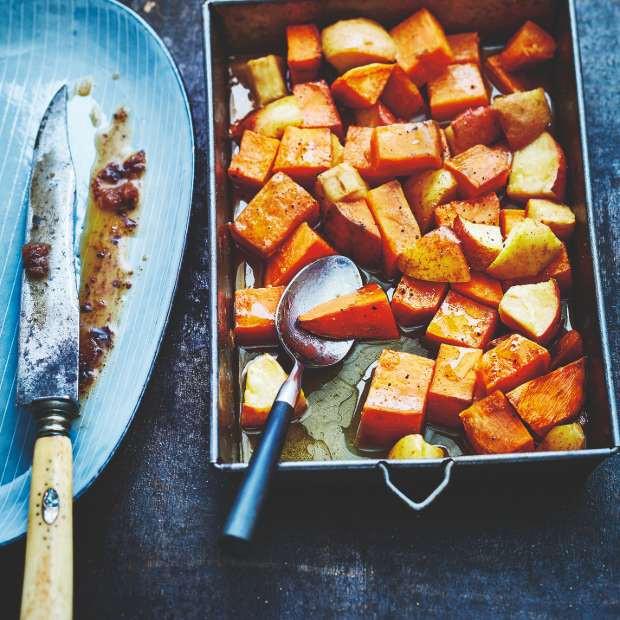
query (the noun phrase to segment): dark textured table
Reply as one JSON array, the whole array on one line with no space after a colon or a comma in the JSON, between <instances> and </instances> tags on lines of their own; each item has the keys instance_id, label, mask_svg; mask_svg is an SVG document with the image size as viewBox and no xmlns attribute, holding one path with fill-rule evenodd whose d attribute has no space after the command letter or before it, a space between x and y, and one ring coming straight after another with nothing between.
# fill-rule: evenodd
<instances>
[{"instance_id":1,"label":"dark textured table","mask_svg":"<svg viewBox=\"0 0 620 620\"><path fill-rule=\"evenodd\" d=\"M207 308L208 289L205 95L203 86L200 5L197 0L128 1L157 29L177 60L189 91L197 134L197 183L187 251L170 323L146 396L126 438L104 473L76 506L77 577L77 617L82 618L120 618L301 617L411 617L415 616L616 617L620 615L619 561L620 537L619 460L614 458L599 467L584 486L555 493L531 491L514 497L508 489L489 498L483 491L443 501L438 508L415 518L384 492L371 501L361 491L300 489L274 499L268 507L266 525L251 556L242 561L226 558L218 551L217 538L231 491L208 465L207 372L209 358ZM619 78L620 2L578 1L594 203L600 222L600 250L616 382L620 387L620 304L616 290L620 283L620 157ZM16 618L20 596L24 541L0 550L0 618Z\"/></svg>"}]
</instances>

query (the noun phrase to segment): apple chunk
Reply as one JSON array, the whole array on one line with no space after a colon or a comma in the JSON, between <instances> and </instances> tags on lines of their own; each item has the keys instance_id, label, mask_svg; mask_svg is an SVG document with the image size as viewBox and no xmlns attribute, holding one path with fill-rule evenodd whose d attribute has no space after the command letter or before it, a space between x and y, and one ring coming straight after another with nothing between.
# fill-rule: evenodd
<instances>
[{"instance_id":1,"label":"apple chunk","mask_svg":"<svg viewBox=\"0 0 620 620\"><path fill-rule=\"evenodd\" d=\"M569 206L542 199L531 199L527 202L525 211L527 217L546 224L554 233L559 238L563 240L569 240L574 230L576 220L575 215Z\"/></svg>"},{"instance_id":2,"label":"apple chunk","mask_svg":"<svg viewBox=\"0 0 620 620\"><path fill-rule=\"evenodd\" d=\"M529 338L541 344L548 342L556 333L560 325L561 314L560 295L559 288L555 280L551 279L547 281L535 284L518 285L510 287L504 295L499 305L500 318L505 325L522 333Z\"/></svg>"},{"instance_id":3,"label":"apple chunk","mask_svg":"<svg viewBox=\"0 0 620 620\"><path fill-rule=\"evenodd\" d=\"M567 167L565 155L561 147L548 132L543 132L539 137L523 148L514 152L507 188L507 194L509 198L520 201L524 201L530 198L543 198L561 201L564 196Z\"/></svg>"},{"instance_id":4,"label":"apple chunk","mask_svg":"<svg viewBox=\"0 0 620 620\"><path fill-rule=\"evenodd\" d=\"M556 237L548 226L529 218L525 219L514 225L504 243L503 248L486 270L489 274L499 279L517 278L535 276L555 258L563 248L562 242Z\"/></svg>"},{"instance_id":5,"label":"apple chunk","mask_svg":"<svg viewBox=\"0 0 620 620\"><path fill-rule=\"evenodd\" d=\"M454 232L460 241L463 252L471 268L475 270L483 271L488 267L502 250L503 240L499 226L493 226L471 222L457 215L453 227Z\"/></svg>"}]
</instances>

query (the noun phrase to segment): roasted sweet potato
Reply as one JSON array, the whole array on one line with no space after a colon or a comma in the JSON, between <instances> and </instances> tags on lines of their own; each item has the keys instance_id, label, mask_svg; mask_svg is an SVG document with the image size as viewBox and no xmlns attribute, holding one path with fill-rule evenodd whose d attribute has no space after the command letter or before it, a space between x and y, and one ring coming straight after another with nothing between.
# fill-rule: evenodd
<instances>
[{"instance_id":1,"label":"roasted sweet potato","mask_svg":"<svg viewBox=\"0 0 620 620\"><path fill-rule=\"evenodd\" d=\"M501 134L501 130L496 113L491 106L486 105L469 109L458 115L445 130L446 135L452 154L457 155L476 145L490 145L498 140Z\"/></svg>"},{"instance_id":2,"label":"roasted sweet potato","mask_svg":"<svg viewBox=\"0 0 620 620\"><path fill-rule=\"evenodd\" d=\"M375 127L393 124L399 122L392 112L382 103L379 101L370 107L355 110L355 122L356 126L369 127Z\"/></svg>"},{"instance_id":3,"label":"roasted sweet potato","mask_svg":"<svg viewBox=\"0 0 620 620\"><path fill-rule=\"evenodd\" d=\"M551 429L537 448L538 451L568 451L585 449L586 443L586 437L582 426L577 422L569 424L560 425Z\"/></svg>"},{"instance_id":4,"label":"roasted sweet potato","mask_svg":"<svg viewBox=\"0 0 620 620\"><path fill-rule=\"evenodd\" d=\"M483 273L470 271L470 281L459 283L452 283L451 288L455 291L478 302L497 309L503 296L503 290L500 282Z\"/></svg>"},{"instance_id":5,"label":"roasted sweet potato","mask_svg":"<svg viewBox=\"0 0 620 620\"><path fill-rule=\"evenodd\" d=\"M585 400L585 357L544 375L531 380L508 392L507 397L519 415L537 436L542 437L554 426L567 422L576 416L582 408Z\"/></svg>"},{"instance_id":6,"label":"roasted sweet potato","mask_svg":"<svg viewBox=\"0 0 620 620\"><path fill-rule=\"evenodd\" d=\"M415 279L404 275L396 288L391 301L392 310L398 322L402 325L408 327L420 325L431 319L438 309L448 289L448 285L443 283L433 283Z\"/></svg>"},{"instance_id":7,"label":"roasted sweet potato","mask_svg":"<svg viewBox=\"0 0 620 620\"><path fill-rule=\"evenodd\" d=\"M570 239L574 230L576 220L572 209L566 205L556 203L543 199L530 199L526 204L525 213L526 217L546 224L558 238L565 241Z\"/></svg>"},{"instance_id":8,"label":"roasted sweet potato","mask_svg":"<svg viewBox=\"0 0 620 620\"><path fill-rule=\"evenodd\" d=\"M513 150L522 148L534 140L550 125L552 118L550 108L543 89L539 88L529 91L513 93L494 99L491 107L497 114L503 131L510 146Z\"/></svg>"},{"instance_id":9,"label":"roasted sweet potato","mask_svg":"<svg viewBox=\"0 0 620 620\"><path fill-rule=\"evenodd\" d=\"M459 185L459 190L466 198L475 198L491 192L500 191L506 184L511 168L511 153L505 149L500 147L490 148L484 145L476 145L459 154L445 162L445 167L453 173Z\"/></svg>"},{"instance_id":10,"label":"roasted sweet potato","mask_svg":"<svg viewBox=\"0 0 620 620\"><path fill-rule=\"evenodd\" d=\"M392 29L390 34L396 45L396 60L417 86L422 85L440 74L446 66L453 62L453 54L441 25L427 9L423 8L418 11Z\"/></svg>"},{"instance_id":11,"label":"roasted sweet potato","mask_svg":"<svg viewBox=\"0 0 620 620\"><path fill-rule=\"evenodd\" d=\"M428 82L427 88L428 92L432 117L437 120L443 120L452 119L462 112L469 108L488 105L489 97L478 65L473 63L452 64L447 67L436 77Z\"/></svg>"},{"instance_id":12,"label":"roasted sweet potato","mask_svg":"<svg viewBox=\"0 0 620 620\"><path fill-rule=\"evenodd\" d=\"M334 167L329 169L318 175L316 185L316 195L330 202L336 202L350 200L356 200L365 197L368 190L368 187L358 172L349 162L344 162Z\"/></svg>"},{"instance_id":13,"label":"roasted sweet potato","mask_svg":"<svg viewBox=\"0 0 620 620\"><path fill-rule=\"evenodd\" d=\"M494 335L498 319L497 311L487 306L478 303L451 290L444 300L438 311L429 324L426 333L426 337L430 342L443 343L474 348L484 348Z\"/></svg>"},{"instance_id":14,"label":"roasted sweet potato","mask_svg":"<svg viewBox=\"0 0 620 620\"><path fill-rule=\"evenodd\" d=\"M502 235L505 239L508 236L515 224L521 222L525 217L525 213L524 209L505 208L500 210L499 215L500 220L499 223Z\"/></svg>"},{"instance_id":15,"label":"roasted sweet potato","mask_svg":"<svg viewBox=\"0 0 620 620\"><path fill-rule=\"evenodd\" d=\"M388 459L395 460L417 459L424 458L433 458L440 459L445 456L444 448L440 446L430 444L425 441L422 435L418 434L410 434L398 440L390 450L388 454Z\"/></svg>"},{"instance_id":16,"label":"roasted sweet potato","mask_svg":"<svg viewBox=\"0 0 620 620\"><path fill-rule=\"evenodd\" d=\"M265 267L264 284L268 286L286 285L303 267L320 258L336 254L335 250L312 229L305 221L286 240L276 254L269 258Z\"/></svg>"},{"instance_id":17,"label":"roasted sweet potato","mask_svg":"<svg viewBox=\"0 0 620 620\"><path fill-rule=\"evenodd\" d=\"M538 85L534 76L521 72L510 72L506 70L501 61L500 54L489 56L485 59L484 66L486 72L491 82L497 87L499 91L506 94L511 93L530 90Z\"/></svg>"},{"instance_id":18,"label":"roasted sweet potato","mask_svg":"<svg viewBox=\"0 0 620 620\"><path fill-rule=\"evenodd\" d=\"M471 268L475 270L484 271L494 260L502 250L502 245L503 241L499 226L493 226L471 222L457 215L453 225L453 230L460 242L462 250Z\"/></svg>"},{"instance_id":19,"label":"roasted sweet potato","mask_svg":"<svg viewBox=\"0 0 620 620\"><path fill-rule=\"evenodd\" d=\"M441 127L438 128L440 138L440 142L442 155L442 158L444 162L452 157L452 154L448 142L445 129Z\"/></svg>"},{"instance_id":20,"label":"roasted sweet potato","mask_svg":"<svg viewBox=\"0 0 620 620\"><path fill-rule=\"evenodd\" d=\"M476 367L482 355L482 350L455 346L441 343L439 350L428 395L427 413L429 422L448 427L460 427L459 413L472 404L476 379Z\"/></svg>"},{"instance_id":21,"label":"roasted sweet potato","mask_svg":"<svg viewBox=\"0 0 620 620\"><path fill-rule=\"evenodd\" d=\"M422 232L424 233L434 226L434 210L439 204L443 204L456 198L457 186L456 180L450 172L442 168L437 170L428 170L415 174L404 181L403 190Z\"/></svg>"},{"instance_id":22,"label":"roasted sweet potato","mask_svg":"<svg viewBox=\"0 0 620 620\"><path fill-rule=\"evenodd\" d=\"M343 295L327 302L320 304L299 316L298 320L299 324L303 329L321 337L338 340L386 340L399 338L399 330L393 315L388 298L382 288L377 283L371 283L350 294Z\"/></svg>"},{"instance_id":23,"label":"roasted sweet potato","mask_svg":"<svg viewBox=\"0 0 620 620\"><path fill-rule=\"evenodd\" d=\"M485 391L488 394L496 390L506 392L529 380L546 373L549 369L550 359L549 353L545 348L530 340L518 334L512 334L493 348L484 353L478 366L478 374L479 380Z\"/></svg>"},{"instance_id":24,"label":"roasted sweet potato","mask_svg":"<svg viewBox=\"0 0 620 620\"><path fill-rule=\"evenodd\" d=\"M265 423L274 401L281 386L287 376L277 360L269 354L265 353L251 360L246 367L245 386L241 414L241 426L245 428L255 428L262 427ZM307 402L302 390L295 405L295 417L300 416L307 407Z\"/></svg>"},{"instance_id":25,"label":"roasted sweet potato","mask_svg":"<svg viewBox=\"0 0 620 620\"><path fill-rule=\"evenodd\" d=\"M276 308L283 291L285 287L254 288L239 289L235 291L234 304L234 332L236 345L269 345L278 343L275 326L275 314Z\"/></svg>"},{"instance_id":26,"label":"roasted sweet potato","mask_svg":"<svg viewBox=\"0 0 620 620\"><path fill-rule=\"evenodd\" d=\"M360 172L361 176L370 183L372 183L380 179L379 173L372 160L371 146L374 129L367 127L349 126L346 136L344 151L344 161L349 163Z\"/></svg>"},{"instance_id":27,"label":"roasted sweet potato","mask_svg":"<svg viewBox=\"0 0 620 620\"><path fill-rule=\"evenodd\" d=\"M549 133L543 132L540 136L522 149L516 151L513 155L513 161L506 191L509 198L519 201L525 201L531 198L544 198L561 202L564 196L566 181L566 161L564 153L560 146Z\"/></svg>"},{"instance_id":28,"label":"roasted sweet potato","mask_svg":"<svg viewBox=\"0 0 620 620\"><path fill-rule=\"evenodd\" d=\"M270 176L273 164L280 142L275 139L247 130L243 134L239 151L233 155L227 174L239 185L255 189L262 187Z\"/></svg>"},{"instance_id":29,"label":"roasted sweet potato","mask_svg":"<svg viewBox=\"0 0 620 620\"><path fill-rule=\"evenodd\" d=\"M282 244L287 237L304 221L315 222L319 217L319 205L311 195L284 173L276 173L256 195L231 225L231 233L237 242L264 258L271 256Z\"/></svg>"},{"instance_id":30,"label":"roasted sweet potato","mask_svg":"<svg viewBox=\"0 0 620 620\"><path fill-rule=\"evenodd\" d=\"M333 97L338 101L352 108L368 108L377 102L391 74L393 68L392 64L373 63L368 65L352 68L335 80L332 84L331 89Z\"/></svg>"},{"instance_id":31,"label":"roasted sweet potato","mask_svg":"<svg viewBox=\"0 0 620 620\"><path fill-rule=\"evenodd\" d=\"M303 128L328 128L341 139L343 136L343 127L340 115L331 95L330 88L324 80L296 84L293 88L293 94L297 101L301 111Z\"/></svg>"},{"instance_id":32,"label":"roasted sweet potato","mask_svg":"<svg viewBox=\"0 0 620 620\"><path fill-rule=\"evenodd\" d=\"M305 184L313 182L317 175L331 167L332 159L332 149L331 134L328 128L299 128L290 126L285 129L273 167L274 172L282 172L288 175L296 181Z\"/></svg>"},{"instance_id":33,"label":"roasted sweet potato","mask_svg":"<svg viewBox=\"0 0 620 620\"><path fill-rule=\"evenodd\" d=\"M418 88L410 79L401 67L396 65L393 70L381 96L382 101L387 105L389 109L401 118L408 120L424 108L424 100Z\"/></svg>"},{"instance_id":34,"label":"roasted sweet potato","mask_svg":"<svg viewBox=\"0 0 620 620\"><path fill-rule=\"evenodd\" d=\"M490 193L475 199L460 201L453 201L444 205L437 206L435 210L435 222L438 227L441 226L452 227L457 216L459 216L471 222L495 226L499 224L500 203L496 193Z\"/></svg>"},{"instance_id":35,"label":"roasted sweet potato","mask_svg":"<svg viewBox=\"0 0 620 620\"><path fill-rule=\"evenodd\" d=\"M288 25L286 29L287 53L287 62L292 83L297 84L303 82L309 82L317 78L321 66L322 56L321 40L319 31L315 24Z\"/></svg>"},{"instance_id":36,"label":"roasted sweet potato","mask_svg":"<svg viewBox=\"0 0 620 620\"><path fill-rule=\"evenodd\" d=\"M361 447L389 447L397 440L408 434L421 432L424 424L428 391L434 367L434 361L414 354L385 349L381 354L373 375L367 398L362 408L361 418L357 433L356 443Z\"/></svg>"},{"instance_id":37,"label":"roasted sweet potato","mask_svg":"<svg viewBox=\"0 0 620 620\"><path fill-rule=\"evenodd\" d=\"M330 203L324 205L323 218L323 231L335 249L351 258L363 267L376 267L380 265L382 254L382 239L378 228L365 200L359 199L354 201Z\"/></svg>"},{"instance_id":38,"label":"roasted sweet potato","mask_svg":"<svg viewBox=\"0 0 620 620\"><path fill-rule=\"evenodd\" d=\"M517 452L526 452L534 450L534 442L531 435L513 410L503 393L498 390L488 396L475 402L471 407L460 413L460 418L462 422L468 439L475 452L481 454L499 454Z\"/></svg>"},{"instance_id":39,"label":"roasted sweet potato","mask_svg":"<svg viewBox=\"0 0 620 620\"><path fill-rule=\"evenodd\" d=\"M288 92L284 78L283 63L282 58L273 54L250 60L246 64L246 69L244 74L248 82L254 97L259 106L263 106L274 101L286 96Z\"/></svg>"},{"instance_id":40,"label":"roasted sweet potato","mask_svg":"<svg viewBox=\"0 0 620 620\"><path fill-rule=\"evenodd\" d=\"M447 39L453 54L453 63L473 63L480 64L480 42L478 32L467 32L458 34L448 35Z\"/></svg>"},{"instance_id":41,"label":"roasted sweet potato","mask_svg":"<svg viewBox=\"0 0 620 620\"><path fill-rule=\"evenodd\" d=\"M251 113L239 122L233 129L233 138L238 139L245 130L250 130L269 137L281 138L287 126L293 126L300 127L303 122L302 112L298 102L295 96L291 95L277 100L270 103L264 107Z\"/></svg>"},{"instance_id":42,"label":"roasted sweet potato","mask_svg":"<svg viewBox=\"0 0 620 620\"><path fill-rule=\"evenodd\" d=\"M535 23L528 19L523 25L508 42L500 55L502 64L507 70L512 71L516 70L549 60L555 55L556 44L552 36Z\"/></svg>"},{"instance_id":43,"label":"roasted sweet potato","mask_svg":"<svg viewBox=\"0 0 620 620\"><path fill-rule=\"evenodd\" d=\"M352 68L376 62L381 63L390 63L394 61L396 50L394 42L385 29L375 21L365 18L356 18L339 21L323 29L321 33L322 47L325 58L340 74Z\"/></svg>"},{"instance_id":44,"label":"roasted sweet potato","mask_svg":"<svg viewBox=\"0 0 620 620\"><path fill-rule=\"evenodd\" d=\"M403 251L398 260L398 268L405 274L411 277L430 282L467 282L470 278L469 268L458 239L449 228L441 227L428 233L416 241L408 245Z\"/></svg>"},{"instance_id":45,"label":"roasted sweet potato","mask_svg":"<svg viewBox=\"0 0 620 620\"><path fill-rule=\"evenodd\" d=\"M411 243L420 238L420 232L418 224L407 202L400 184L396 179L369 191L366 197L368 205L382 236L383 252L383 268L385 275L389 278L394 277L398 271L397 262L399 256Z\"/></svg>"},{"instance_id":46,"label":"roasted sweet potato","mask_svg":"<svg viewBox=\"0 0 620 620\"><path fill-rule=\"evenodd\" d=\"M372 160L380 174L393 177L410 175L419 170L440 168L443 162L440 138L436 124L431 121L416 123L404 123L374 128L372 136Z\"/></svg>"},{"instance_id":47,"label":"roasted sweet potato","mask_svg":"<svg viewBox=\"0 0 620 620\"><path fill-rule=\"evenodd\" d=\"M551 350L551 362L550 369L554 369L567 364L579 358L583 355L583 342L580 333L576 330L570 330L561 336L554 345Z\"/></svg>"}]
</instances>

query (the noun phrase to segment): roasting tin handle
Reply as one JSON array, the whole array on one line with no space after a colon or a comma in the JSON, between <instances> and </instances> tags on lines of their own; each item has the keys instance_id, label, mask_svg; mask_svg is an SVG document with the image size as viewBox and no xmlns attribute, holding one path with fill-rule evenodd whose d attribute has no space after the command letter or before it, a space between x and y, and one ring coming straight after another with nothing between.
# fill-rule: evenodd
<instances>
[{"instance_id":1,"label":"roasting tin handle","mask_svg":"<svg viewBox=\"0 0 620 620\"><path fill-rule=\"evenodd\" d=\"M419 502L414 501L406 495L391 481L390 477L389 468L386 462L382 461L378 463L378 467L382 471L385 483L388 489L402 501L411 509L419 512L428 507L447 486L450 480L451 472L454 462L452 459L448 459L445 464L443 479L436 489L429 494L425 499Z\"/></svg>"}]
</instances>

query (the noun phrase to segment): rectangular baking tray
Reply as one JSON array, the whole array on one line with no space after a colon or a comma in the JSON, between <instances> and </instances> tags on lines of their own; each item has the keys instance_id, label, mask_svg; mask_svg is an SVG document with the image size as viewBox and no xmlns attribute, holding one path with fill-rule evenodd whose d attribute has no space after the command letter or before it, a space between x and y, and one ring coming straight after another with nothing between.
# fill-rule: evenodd
<instances>
[{"instance_id":1,"label":"rectangular baking tray","mask_svg":"<svg viewBox=\"0 0 620 620\"><path fill-rule=\"evenodd\" d=\"M596 220L591 197L580 64L574 3L548 0L439 0L426 2L371 0L308 0L299 2L210 0L203 7L209 153L209 213L211 361L210 374L210 461L215 468L225 472L242 472L248 466L239 460L238 373L235 349L230 335L234 286L233 251L226 224L232 219L230 188L226 172L229 162L228 58L232 55L255 54L282 49L286 24L312 22L323 25L337 19L360 16L370 17L389 27L426 5L439 19L448 32L480 31L483 44L500 44L527 19L535 20L554 35L559 44L552 72L552 96L555 106L556 135L566 152L569 164L567 200L574 208L577 221L576 232L569 248L574 274L573 292L580 291L569 300L572 325L582 333L588 364L588 449L576 452L491 455L473 455L418 461L389 461L389 466L401 479L436 480L450 460L453 479L493 478L514 473L520 480L584 474L618 450L620 438L602 294L596 240ZM278 466L278 479L299 482L301 478L348 484L354 481L380 480L386 471L385 460L370 458L352 461L283 461Z\"/></svg>"}]
</instances>

